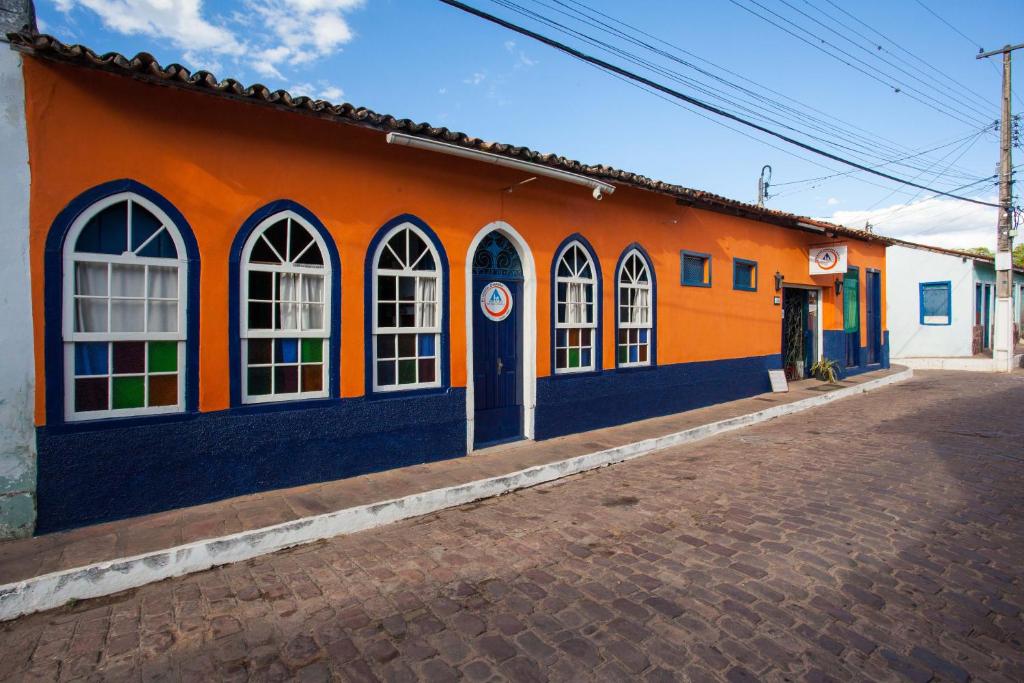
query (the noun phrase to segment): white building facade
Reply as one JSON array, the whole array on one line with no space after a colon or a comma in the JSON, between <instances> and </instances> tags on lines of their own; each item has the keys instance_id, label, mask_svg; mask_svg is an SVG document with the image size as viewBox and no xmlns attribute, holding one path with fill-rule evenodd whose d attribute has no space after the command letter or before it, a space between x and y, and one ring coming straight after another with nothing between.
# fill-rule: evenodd
<instances>
[{"instance_id":1,"label":"white building facade","mask_svg":"<svg viewBox=\"0 0 1024 683\"><path fill-rule=\"evenodd\" d=\"M922 369L932 368L984 370L994 370L991 356L995 302L995 273L992 259L954 250L948 250L903 242L887 247L887 308L892 362ZM1024 307L1024 273L1019 268L1014 274L1014 320L1019 334Z\"/></svg>"}]
</instances>

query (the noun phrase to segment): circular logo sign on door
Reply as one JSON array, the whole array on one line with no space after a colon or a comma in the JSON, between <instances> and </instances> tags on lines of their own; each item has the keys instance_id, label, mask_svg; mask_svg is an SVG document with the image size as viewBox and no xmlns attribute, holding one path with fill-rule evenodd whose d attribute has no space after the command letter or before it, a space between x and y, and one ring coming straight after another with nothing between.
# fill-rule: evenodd
<instances>
[{"instance_id":1,"label":"circular logo sign on door","mask_svg":"<svg viewBox=\"0 0 1024 683\"><path fill-rule=\"evenodd\" d=\"M506 285L500 282L492 282L484 286L480 296L480 306L485 316L492 321L502 321L511 313L513 306L512 294Z\"/></svg>"}]
</instances>

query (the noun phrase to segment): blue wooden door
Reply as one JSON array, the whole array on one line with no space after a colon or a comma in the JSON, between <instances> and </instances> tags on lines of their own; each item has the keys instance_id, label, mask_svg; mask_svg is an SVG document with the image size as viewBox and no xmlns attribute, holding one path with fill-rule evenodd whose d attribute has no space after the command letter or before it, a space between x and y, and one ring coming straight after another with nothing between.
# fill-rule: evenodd
<instances>
[{"instance_id":1,"label":"blue wooden door","mask_svg":"<svg viewBox=\"0 0 1024 683\"><path fill-rule=\"evenodd\" d=\"M867 344L868 364L874 364L879 363L881 359L881 297L880 272L869 270L866 275L867 325Z\"/></svg>"},{"instance_id":2,"label":"blue wooden door","mask_svg":"<svg viewBox=\"0 0 1024 683\"><path fill-rule=\"evenodd\" d=\"M473 335L474 401L474 443L476 447L518 439L523 436L523 386L521 353L523 324L522 280L496 278L485 275L473 277L474 310ZM512 299L512 311L502 320L495 320L485 314L480 303L482 291L492 282L499 282L507 287Z\"/></svg>"},{"instance_id":3,"label":"blue wooden door","mask_svg":"<svg viewBox=\"0 0 1024 683\"><path fill-rule=\"evenodd\" d=\"M984 288L983 315L983 348L988 349L991 345L991 313L992 285L985 283Z\"/></svg>"}]
</instances>

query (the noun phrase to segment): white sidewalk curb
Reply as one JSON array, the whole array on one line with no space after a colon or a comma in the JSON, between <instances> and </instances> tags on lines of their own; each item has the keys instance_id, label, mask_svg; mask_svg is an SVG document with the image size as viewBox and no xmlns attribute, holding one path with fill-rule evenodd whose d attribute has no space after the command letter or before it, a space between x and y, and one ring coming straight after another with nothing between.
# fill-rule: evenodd
<instances>
[{"instance_id":1,"label":"white sidewalk curb","mask_svg":"<svg viewBox=\"0 0 1024 683\"><path fill-rule=\"evenodd\" d=\"M377 503L349 508L226 536L199 541L163 550L55 572L0 586L0 622L60 606L70 601L105 596L166 579L256 557L290 547L364 530L503 494L645 455L674 446L701 440L711 436L823 405L827 403L909 379L913 376L913 370L906 369L887 376L791 403L657 437L522 470L505 475L415 494Z\"/></svg>"}]
</instances>

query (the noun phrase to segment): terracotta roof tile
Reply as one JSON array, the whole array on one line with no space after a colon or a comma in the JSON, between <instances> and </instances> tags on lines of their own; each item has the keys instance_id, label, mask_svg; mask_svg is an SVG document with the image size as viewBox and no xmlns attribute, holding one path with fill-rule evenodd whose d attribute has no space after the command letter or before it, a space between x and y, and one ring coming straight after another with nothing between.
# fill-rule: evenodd
<instances>
[{"instance_id":1,"label":"terracotta roof tile","mask_svg":"<svg viewBox=\"0 0 1024 683\"><path fill-rule=\"evenodd\" d=\"M210 72L202 70L193 73L180 64L161 65L151 54L141 52L131 58L113 51L101 55L82 45L68 45L51 36L43 34L13 33L7 35L13 49L45 58L98 69L118 74L238 99L250 100L291 111L308 112L343 122L386 131L397 131L548 166L604 181L617 183L674 197L680 202L798 229L797 223L816 226L842 237L888 243L888 238L798 215L757 206L710 193L660 181L638 174L604 165L590 165L555 154L539 152L526 147L486 141L447 128L395 117L346 103L336 104L303 96L294 97L285 90L272 90L261 84L245 85L234 79L219 80Z\"/></svg>"}]
</instances>

